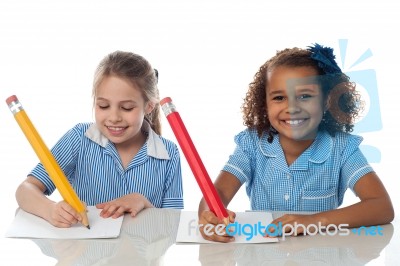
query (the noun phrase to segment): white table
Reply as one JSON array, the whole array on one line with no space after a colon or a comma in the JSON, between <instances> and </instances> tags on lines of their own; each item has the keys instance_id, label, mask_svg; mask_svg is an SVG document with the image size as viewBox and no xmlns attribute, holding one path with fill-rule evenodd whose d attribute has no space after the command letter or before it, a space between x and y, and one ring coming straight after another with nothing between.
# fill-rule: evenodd
<instances>
[{"instance_id":1,"label":"white table","mask_svg":"<svg viewBox=\"0 0 400 266\"><path fill-rule=\"evenodd\" d=\"M353 233L346 236L325 236L321 235L289 237L276 243L258 244L180 244L175 243L175 239L179 221L179 211L163 209L147 209L134 218L125 216L120 235L117 239L75 240L23 239L1 238L1 265L166 265L341 265L397 265L400 261L400 235L399 230L400 224L397 219L391 224L381 226L383 235L372 236L363 234L357 235Z\"/></svg>"}]
</instances>

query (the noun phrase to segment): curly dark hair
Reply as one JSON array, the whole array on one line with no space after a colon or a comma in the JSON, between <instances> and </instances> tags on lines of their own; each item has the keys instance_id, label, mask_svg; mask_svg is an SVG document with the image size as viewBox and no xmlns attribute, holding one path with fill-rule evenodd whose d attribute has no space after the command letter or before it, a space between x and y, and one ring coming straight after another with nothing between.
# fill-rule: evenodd
<instances>
[{"instance_id":1,"label":"curly dark hair","mask_svg":"<svg viewBox=\"0 0 400 266\"><path fill-rule=\"evenodd\" d=\"M319 130L325 130L332 136L337 132L352 132L355 120L358 116L363 106L360 98L360 94L356 91L356 87L355 83L351 82L349 77L342 72L333 74L326 73L319 67L317 62L310 57L311 53L308 49L294 48L288 48L281 51L277 51L276 55L263 64L255 75L253 80L250 84L241 108L243 113L243 124L248 128L257 130L259 138L265 133L269 134L268 141L272 143L273 135L278 133L271 125L267 113L266 99L267 81L267 73L277 67L283 66L290 67L313 67L319 75L324 98L327 102L328 109L325 113L319 126Z\"/></svg>"}]
</instances>

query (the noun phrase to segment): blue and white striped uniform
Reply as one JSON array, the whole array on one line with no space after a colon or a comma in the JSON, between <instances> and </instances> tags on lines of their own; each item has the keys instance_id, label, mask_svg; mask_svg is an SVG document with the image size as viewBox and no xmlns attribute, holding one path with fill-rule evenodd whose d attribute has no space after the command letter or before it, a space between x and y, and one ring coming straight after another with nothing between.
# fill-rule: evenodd
<instances>
[{"instance_id":1,"label":"blue and white striped uniform","mask_svg":"<svg viewBox=\"0 0 400 266\"><path fill-rule=\"evenodd\" d=\"M322 211L334 209L341 205L347 188L353 190L356 183L361 177L373 170L360 150L358 145L362 142L362 137L340 132L333 137L326 132L318 132L316 140L288 167L279 139L279 134L275 135L272 143L268 143L265 134L259 139L256 131L247 129L235 136L236 148L234 152L230 157L223 170L235 175L242 184L246 183L246 190L253 210L296 211Z\"/></svg>"},{"instance_id":2,"label":"blue and white striped uniform","mask_svg":"<svg viewBox=\"0 0 400 266\"><path fill-rule=\"evenodd\" d=\"M147 140L126 168L124 169L115 145L105 137L93 123L82 123L78 124L68 131L56 144L51 151L81 200L88 205L93 205L109 201L131 193L139 193L145 196L155 207L183 209L183 196L180 155L176 144L156 134L145 120L141 129L147 134ZM55 190L55 186L46 172L43 166L40 162L30 174L39 179L46 187L45 195L49 195Z\"/></svg>"}]
</instances>

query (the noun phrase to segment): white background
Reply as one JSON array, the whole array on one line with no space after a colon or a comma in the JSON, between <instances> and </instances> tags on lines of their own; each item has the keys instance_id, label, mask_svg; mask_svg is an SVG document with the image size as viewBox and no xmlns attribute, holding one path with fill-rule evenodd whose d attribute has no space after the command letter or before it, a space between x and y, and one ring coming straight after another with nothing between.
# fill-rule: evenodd
<instances>
[{"instance_id":1,"label":"white background","mask_svg":"<svg viewBox=\"0 0 400 266\"><path fill-rule=\"evenodd\" d=\"M94 70L100 60L107 54L116 50L132 51L145 56L160 73L159 84L161 98L168 96L172 98L212 179L216 177L234 147L233 136L243 129L240 107L248 85L260 66L278 50L296 46L303 48L316 42L333 47L341 67L338 46L338 39L348 39L348 47L344 71L369 48L374 55L350 70L372 69L376 71L383 127L380 131L363 134L365 143L379 148L382 156L381 163L373 165L389 191L396 209L399 210L398 161L398 103L400 87L398 70L400 56L398 50L400 46L398 35L400 8L396 1L383 0L377 1L244 1L154 1L101 0L83 1L29 1L1 0L0 5L0 99L4 102L0 107L0 148L1 179L0 198L3 207L0 227L3 231L10 223L17 205L14 196L15 189L38 160L6 105L5 100L8 96L16 94L45 142L50 147L75 123L93 121L91 91ZM196 210L200 197L200 191L182 153L185 210ZM243 211L249 208L247 196L242 188L229 208L236 211ZM167 120L163 118L164 137L175 140ZM344 204L353 203L356 199L349 190Z\"/></svg>"}]
</instances>

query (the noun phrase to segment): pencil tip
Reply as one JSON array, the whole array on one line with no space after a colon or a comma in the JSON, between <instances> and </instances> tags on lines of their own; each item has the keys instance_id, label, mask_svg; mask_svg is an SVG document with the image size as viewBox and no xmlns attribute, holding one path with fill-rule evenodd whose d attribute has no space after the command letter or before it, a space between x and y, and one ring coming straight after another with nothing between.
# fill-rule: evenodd
<instances>
[{"instance_id":1,"label":"pencil tip","mask_svg":"<svg viewBox=\"0 0 400 266\"><path fill-rule=\"evenodd\" d=\"M88 227L86 228L90 230L90 226L89 225L85 226Z\"/></svg>"}]
</instances>

